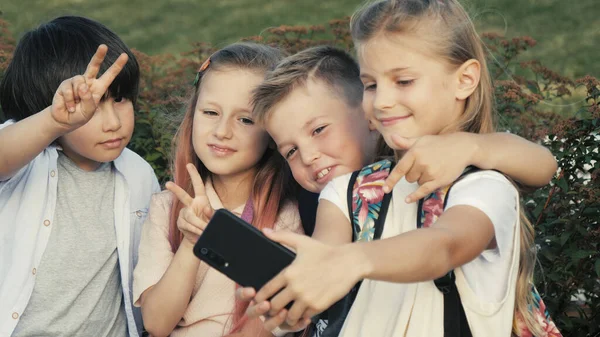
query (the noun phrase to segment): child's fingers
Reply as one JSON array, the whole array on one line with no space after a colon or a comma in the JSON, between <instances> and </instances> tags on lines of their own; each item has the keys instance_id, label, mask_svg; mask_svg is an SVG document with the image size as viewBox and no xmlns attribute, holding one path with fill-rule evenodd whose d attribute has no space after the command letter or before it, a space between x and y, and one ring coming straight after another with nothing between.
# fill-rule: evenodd
<instances>
[{"instance_id":1,"label":"child's fingers","mask_svg":"<svg viewBox=\"0 0 600 337\"><path fill-rule=\"evenodd\" d=\"M198 236L202 235L203 231L203 230L191 223L185 218L183 217L179 217L177 223L178 229L182 232L186 232L191 233L197 236Z\"/></svg>"},{"instance_id":2,"label":"child's fingers","mask_svg":"<svg viewBox=\"0 0 600 337\"><path fill-rule=\"evenodd\" d=\"M312 317L313 317L321 313L321 312L318 311L313 309L308 308L306 312L303 314L303 318L306 320L307 319L308 321L307 326L310 322ZM301 321L300 321L299 324L303 322Z\"/></svg>"},{"instance_id":3,"label":"child's fingers","mask_svg":"<svg viewBox=\"0 0 600 337\"><path fill-rule=\"evenodd\" d=\"M311 319L309 318L303 318L295 325L289 328L289 330L294 331L298 331L303 330L307 328L311 322Z\"/></svg>"},{"instance_id":4,"label":"child's fingers","mask_svg":"<svg viewBox=\"0 0 600 337\"><path fill-rule=\"evenodd\" d=\"M64 104L66 108L70 113L75 112L75 102L74 93L73 82L70 78L69 80L63 81L59 87L58 92L59 94L63 99Z\"/></svg>"},{"instance_id":5,"label":"child's fingers","mask_svg":"<svg viewBox=\"0 0 600 337\"><path fill-rule=\"evenodd\" d=\"M193 164L189 163L185 166L190 176L194 190L194 195L195 197L204 196L206 195L204 184L202 179L196 168Z\"/></svg>"},{"instance_id":6,"label":"child's fingers","mask_svg":"<svg viewBox=\"0 0 600 337\"><path fill-rule=\"evenodd\" d=\"M287 304L295 300L293 306L297 306L295 320L299 319L306 308L304 304L300 302L292 291L289 287L285 287L285 288L278 292L274 297L270 299L270 306L269 315L272 316L276 315L279 312L284 309Z\"/></svg>"},{"instance_id":7,"label":"child's fingers","mask_svg":"<svg viewBox=\"0 0 600 337\"><path fill-rule=\"evenodd\" d=\"M384 193L389 193L393 188L406 174L406 173L410 171L414 163L415 158L409 150L396 165L392 170L389 175L386 179L383 187Z\"/></svg>"},{"instance_id":8,"label":"child's fingers","mask_svg":"<svg viewBox=\"0 0 600 337\"><path fill-rule=\"evenodd\" d=\"M406 173L405 178L407 182L412 183L416 182L421 178L422 174L421 168L416 165L413 165L410 170Z\"/></svg>"},{"instance_id":9,"label":"child's fingers","mask_svg":"<svg viewBox=\"0 0 600 337\"><path fill-rule=\"evenodd\" d=\"M268 301L264 301L258 304L248 306L246 313L247 316L252 319L258 317L263 316L269 311L270 307L270 303Z\"/></svg>"},{"instance_id":10,"label":"child's fingers","mask_svg":"<svg viewBox=\"0 0 600 337\"><path fill-rule=\"evenodd\" d=\"M278 293L280 289L284 288L287 283L284 275L285 269L277 275L260 289L257 293L255 297L255 302L260 303L266 301L274 295ZM285 306L288 302L281 307Z\"/></svg>"},{"instance_id":11,"label":"child's fingers","mask_svg":"<svg viewBox=\"0 0 600 337\"><path fill-rule=\"evenodd\" d=\"M181 214L182 217L190 224L202 231L205 230L206 225L206 221L204 221L194 213L191 209L186 207L187 208L182 209Z\"/></svg>"},{"instance_id":12,"label":"child's fingers","mask_svg":"<svg viewBox=\"0 0 600 337\"><path fill-rule=\"evenodd\" d=\"M296 300L288 312L287 318L286 319L286 323L290 326L294 326L298 324L298 323L302 321L303 315L306 311L307 310L307 306L302 302L298 300Z\"/></svg>"},{"instance_id":13,"label":"child's fingers","mask_svg":"<svg viewBox=\"0 0 600 337\"><path fill-rule=\"evenodd\" d=\"M88 121L92 117L98 107L94 101L88 86L86 83L82 83L82 84L78 86L78 91L80 100L81 108L81 112Z\"/></svg>"},{"instance_id":14,"label":"child's fingers","mask_svg":"<svg viewBox=\"0 0 600 337\"><path fill-rule=\"evenodd\" d=\"M80 94L80 90L79 90L81 85L86 83L84 77L80 75L76 75L78 76L75 76L71 79L73 92L74 100L75 104L78 104L81 100Z\"/></svg>"},{"instance_id":15,"label":"child's fingers","mask_svg":"<svg viewBox=\"0 0 600 337\"><path fill-rule=\"evenodd\" d=\"M285 320L287 316L287 310L283 309L276 315L269 318L264 322L264 328L269 331L272 331L278 327L284 324Z\"/></svg>"},{"instance_id":16,"label":"child's fingers","mask_svg":"<svg viewBox=\"0 0 600 337\"><path fill-rule=\"evenodd\" d=\"M429 181L420 186L417 190L409 195L405 200L406 203L410 203L415 202L421 199L430 194L438 188L441 187L439 184L434 181Z\"/></svg>"},{"instance_id":17,"label":"child's fingers","mask_svg":"<svg viewBox=\"0 0 600 337\"><path fill-rule=\"evenodd\" d=\"M123 52L117 59L104 73L98 80L99 87L97 93L102 94L107 90L113 81L118 75L128 61L128 55Z\"/></svg>"},{"instance_id":18,"label":"child's fingers","mask_svg":"<svg viewBox=\"0 0 600 337\"><path fill-rule=\"evenodd\" d=\"M237 300L246 302L250 302L254 297L256 295L256 291L251 287L243 287L245 288L240 288L236 289L236 293L235 295ZM263 316L264 313L259 314Z\"/></svg>"},{"instance_id":19,"label":"child's fingers","mask_svg":"<svg viewBox=\"0 0 600 337\"><path fill-rule=\"evenodd\" d=\"M210 220L214 214L214 210L210 205L206 205L202 211L203 218L206 222L210 221Z\"/></svg>"},{"instance_id":20,"label":"child's fingers","mask_svg":"<svg viewBox=\"0 0 600 337\"><path fill-rule=\"evenodd\" d=\"M167 182L165 186L168 190L172 192L186 207L190 205L192 203L193 199L188 193L179 186L176 184L172 182Z\"/></svg>"},{"instance_id":21,"label":"child's fingers","mask_svg":"<svg viewBox=\"0 0 600 337\"><path fill-rule=\"evenodd\" d=\"M101 44L97 49L96 53L93 56L85 71L84 76L87 82L91 84L93 80L95 80L108 50L108 46Z\"/></svg>"}]
</instances>

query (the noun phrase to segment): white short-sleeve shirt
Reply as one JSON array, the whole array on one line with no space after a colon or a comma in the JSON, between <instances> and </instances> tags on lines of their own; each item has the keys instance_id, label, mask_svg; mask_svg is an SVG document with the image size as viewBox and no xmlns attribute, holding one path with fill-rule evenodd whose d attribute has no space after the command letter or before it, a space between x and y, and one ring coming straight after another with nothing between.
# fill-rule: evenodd
<instances>
[{"instance_id":1,"label":"white short-sleeve shirt","mask_svg":"<svg viewBox=\"0 0 600 337\"><path fill-rule=\"evenodd\" d=\"M511 317L510 322L505 318L489 321L490 323L505 320L508 326L502 328L509 336L512 325L512 310L514 310L514 291L518 267L519 211L519 197L516 188L500 173L493 171L479 171L468 175L456 183L449 192L446 209L460 205L466 205L474 207L486 214L493 224L497 247L484 252L472 261L457 269L457 283L470 325L476 324L478 314L489 316L491 312L503 311L502 316ZM406 336L419 335L437 336L442 326L430 329L416 328L418 319L424 319L431 323L436 322L443 326L443 314L435 314L434 307L439 307L439 303L435 304L427 303L422 307L426 310L432 310L428 315L421 312L415 315L414 310L406 310L405 306L410 304L418 307L423 300L423 296L437 297L436 290L431 281L412 284L399 284L370 280L364 280L347 320L341 336L375 335L380 336L395 336L398 331L406 329ZM395 186L381 239L395 236L416 228L417 203L408 204L404 202L405 197L419 187L416 183L410 184L403 179ZM347 190L350 174L335 179L327 185L319 197L336 205L348 219ZM461 279L466 283L461 289ZM509 296L513 296L512 300L506 301ZM471 301L477 305L468 305Z\"/></svg>"}]
</instances>

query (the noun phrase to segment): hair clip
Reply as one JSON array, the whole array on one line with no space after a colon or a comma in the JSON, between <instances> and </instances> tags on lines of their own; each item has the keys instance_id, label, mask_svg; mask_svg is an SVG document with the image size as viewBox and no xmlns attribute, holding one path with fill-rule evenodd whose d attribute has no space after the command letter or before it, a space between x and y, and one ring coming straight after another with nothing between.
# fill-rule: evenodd
<instances>
[{"instance_id":1,"label":"hair clip","mask_svg":"<svg viewBox=\"0 0 600 337\"><path fill-rule=\"evenodd\" d=\"M200 67L198 70L194 81L193 84L195 87L198 83L200 78L201 73L205 71L208 67L210 65L211 61L210 56Z\"/></svg>"}]
</instances>

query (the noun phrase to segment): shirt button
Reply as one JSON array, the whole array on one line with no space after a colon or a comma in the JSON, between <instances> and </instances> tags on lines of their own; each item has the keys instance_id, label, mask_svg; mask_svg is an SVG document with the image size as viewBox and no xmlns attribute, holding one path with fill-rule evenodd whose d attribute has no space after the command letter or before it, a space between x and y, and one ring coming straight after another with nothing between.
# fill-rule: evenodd
<instances>
[{"instance_id":1,"label":"shirt button","mask_svg":"<svg viewBox=\"0 0 600 337\"><path fill-rule=\"evenodd\" d=\"M14 319L18 319L19 315L17 312L13 312L12 317Z\"/></svg>"},{"instance_id":2,"label":"shirt button","mask_svg":"<svg viewBox=\"0 0 600 337\"><path fill-rule=\"evenodd\" d=\"M54 170L53 169L50 173L51 178L52 177L55 177L56 174Z\"/></svg>"},{"instance_id":3,"label":"shirt button","mask_svg":"<svg viewBox=\"0 0 600 337\"><path fill-rule=\"evenodd\" d=\"M46 227L50 225L50 221L49 220L45 220L43 223L45 227L46 225Z\"/></svg>"},{"instance_id":4,"label":"shirt button","mask_svg":"<svg viewBox=\"0 0 600 337\"><path fill-rule=\"evenodd\" d=\"M33 268L32 270L32 274L35 275L37 271L36 268Z\"/></svg>"},{"instance_id":5,"label":"shirt button","mask_svg":"<svg viewBox=\"0 0 600 337\"><path fill-rule=\"evenodd\" d=\"M139 218L143 217L142 216L142 212L140 211L136 211L136 216Z\"/></svg>"}]
</instances>

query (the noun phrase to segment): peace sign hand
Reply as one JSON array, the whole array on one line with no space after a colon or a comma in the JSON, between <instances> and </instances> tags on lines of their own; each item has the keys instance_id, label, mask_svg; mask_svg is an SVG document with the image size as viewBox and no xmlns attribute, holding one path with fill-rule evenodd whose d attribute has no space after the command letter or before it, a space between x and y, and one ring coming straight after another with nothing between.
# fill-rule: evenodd
<instances>
[{"instance_id":1,"label":"peace sign hand","mask_svg":"<svg viewBox=\"0 0 600 337\"><path fill-rule=\"evenodd\" d=\"M54 96L51 108L51 113L53 120L67 132L71 131L83 125L92 118L97 108L100 101L105 94L109 87L128 61L128 57L126 53L121 54L112 66L107 69L100 78L96 78L108 50L107 46L102 43L98 48L87 67L86 72L82 75L78 75L66 80L61 83Z\"/></svg>"},{"instance_id":2,"label":"peace sign hand","mask_svg":"<svg viewBox=\"0 0 600 337\"><path fill-rule=\"evenodd\" d=\"M186 167L190 175L194 192L193 199L184 189L172 182L168 182L165 187L174 194L185 206L181 210L177 221L177 225L180 231L184 234L184 238L188 243L195 244L198 238L202 233L214 212L206 195L204 184L196 168L193 164L187 164Z\"/></svg>"}]
</instances>

